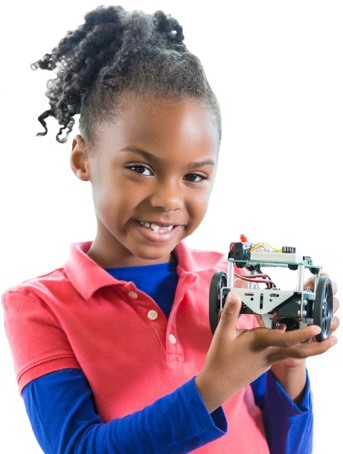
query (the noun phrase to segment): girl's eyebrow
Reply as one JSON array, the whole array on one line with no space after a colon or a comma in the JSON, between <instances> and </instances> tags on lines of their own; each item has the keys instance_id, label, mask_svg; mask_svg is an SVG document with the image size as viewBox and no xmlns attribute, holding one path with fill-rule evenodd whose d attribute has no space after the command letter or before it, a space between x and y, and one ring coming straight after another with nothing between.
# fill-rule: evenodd
<instances>
[{"instance_id":1,"label":"girl's eyebrow","mask_svg":"<svg viewBox=\"0 0 343 454\"><path fill-rule=\"evenodd\" d=\"M125 147L119 150L121 152L132 152L138 154L144 158L157 164L162 163L163 160L158 156L156 155L136 147L132 147L128 146L130 147Z\"/></svg>"},{"instance_id":2,"label":"girl's eyebrow","mask_svg":"<svg viewBox=\"0 0 343 454\"><path fill-rule=\"evenodd\" d=\"M159 164L163 163L163 159L156 155L136 147L125 147L121 149L118 151L123 152L132 152L138 154L144 158L153 162L157 164ZM198 161L194 161L188 164L187 168L192 169L200 167L207 165L215 166L215 161L211 159L206 159L208 160Z\"/></svg>"}]
</instances>

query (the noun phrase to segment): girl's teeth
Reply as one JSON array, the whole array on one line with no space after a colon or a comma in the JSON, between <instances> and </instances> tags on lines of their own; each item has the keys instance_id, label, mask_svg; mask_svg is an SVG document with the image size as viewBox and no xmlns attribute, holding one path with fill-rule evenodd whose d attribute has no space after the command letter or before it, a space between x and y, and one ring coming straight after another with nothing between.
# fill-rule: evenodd
<instances>
[{"instance_id":1,"label":"girl's teeth","mask_svg":"<svg viewBox=\"0 0 343 454\"><path fill-rule=\"evenodd\" d=\"M151 224L147 222L140 222L140 224L144 227L149 228L155 232L155 233L163 231L171 231L173 228L173 226L160 227L160 226L154 223L151 223Z\"/></svg>"}]
</instances>

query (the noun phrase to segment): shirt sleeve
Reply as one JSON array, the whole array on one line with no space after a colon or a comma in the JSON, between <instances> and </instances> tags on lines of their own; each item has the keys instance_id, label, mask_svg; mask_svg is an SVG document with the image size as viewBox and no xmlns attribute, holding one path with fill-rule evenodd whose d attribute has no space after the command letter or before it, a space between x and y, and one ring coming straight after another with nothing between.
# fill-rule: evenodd
<instances>
[{"instance_id":1,"label":"shirt sleeve","mask_svg":"<svg viewBox=\"0 0 343 454\"><path fill-rule=\"evenodd\" d=\"M266 434L271 454L293 454L298 451L304 454L311 454L313 443L313 417L312 398L308 373L306 373L306 383L302 400L299 404L295 404L290 398L271 371L269 371L252 383L252 387L257 405L262 409Z\"/></svg>"},{"instance_id":2,"label":"shirt sleeve","mask_svg":"<svg viewBox=\"0 0 343 454\"><path fill-rule=\"evenodd\" d=\"M94 407L91 390L82 371L78 369L65 369L60 371L50 373L34 380L25 386L22 393L26 408L34 433L44 453L49 454L61 452L65 454L114 454L121 453L164 454L185 453L204 445L227 433L227 424L223 410L220 408L210 415L204 405L195 385L194 378L172 393L160 399L150 406L136 413L105 423L101 420Z\"/></svg>"}]
</instances>

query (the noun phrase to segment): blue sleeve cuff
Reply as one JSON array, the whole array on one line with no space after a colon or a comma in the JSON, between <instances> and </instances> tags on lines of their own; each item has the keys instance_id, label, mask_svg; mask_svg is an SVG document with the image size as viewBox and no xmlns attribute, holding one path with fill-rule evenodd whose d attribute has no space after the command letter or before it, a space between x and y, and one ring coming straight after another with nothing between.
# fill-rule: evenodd
<instances>
[{"instance_id":1,"label":"blue sleeve cuff","mask_svg":"<svg viewBox=\"0 0 343 454\"><path fill-rule=\"evenodd\" d=\"M306 383L301 402L297 404L291 399L282 386L271 372L269 371L266 378L266 393L262 408L266 434L270 451L271 454L293 454L300 451L303 454L308 454L312 453L313 437L313 422L312 399L308 374L306 373Z\"/></svg>"},{"instance_id":2,"label":"blue sleeve cuff","mask_svg":"<svg viewBox=\"0 0 343 454\"><path fill-rule=\"evenodd\" d=\"M273 393L273 399L275 399L274 405L282 405L284 411L291 415L295 416L307 412L312 411L312 399L309 376L306 370L306 382L301 401L299 403L295 403L289 396L280 383L270 370L267 374L267 388L269 393Z\"/></svg>"},{"instance_id":3,"label":"blue sleeve cuff","mask_svg":"<svg viewBox=\"0 0 343 454\"><path fill-rule=\"evenodd\" d=\"M198 409L199 415L205 423L206 419L208 422L208 426L214 431L213 435L216 431L217 437L226 434L228 429L226 417L222 408L220 407L210 414L205 406L201 397L195 384L195 377L192 380L185 384L183 388L190 387L190 391L193 395L194 392L194 404ZM210 426L212 422L212 427Z\"/></svg>"}]
</instances>

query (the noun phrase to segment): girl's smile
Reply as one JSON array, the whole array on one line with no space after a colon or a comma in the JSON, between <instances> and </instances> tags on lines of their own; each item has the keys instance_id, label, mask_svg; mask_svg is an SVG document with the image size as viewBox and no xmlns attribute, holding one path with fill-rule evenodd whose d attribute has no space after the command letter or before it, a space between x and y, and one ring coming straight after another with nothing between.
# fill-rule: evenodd
<instances>
[{"instance_id":1,"label":"girl's smile","mask_svg":"<svg viewBox=\"0 0 343 454\"><path fill-rule=\"evenodd\" d=\"M184 228L184 226L178 225L171 225L154 222L138 221L138 227L141 234L144 238L153 242L158 242L163 243L172 240L174 236L179 236L179 230Z\"/></svg>"},{"instance_id":2,"label":"girl's smile","mask_svg":"<svg viewBox=\"0 0 343 454\"><path fill-rule=\"evenodd\" d=\"M167 98L130 95L126 94L123 98L118 112L111 123L105 122L97 125L94 143L86 143L79 135L74 141L71 161L74 171L80 178L91 181L97 222L97 234L88 254L103 267L127 266L160 263L168 261L175 246L197 228L205 215L214 179L219 143L218 131L213 113L205 104L189 98L177 100Z\"/></svg>"}]
</instances>

